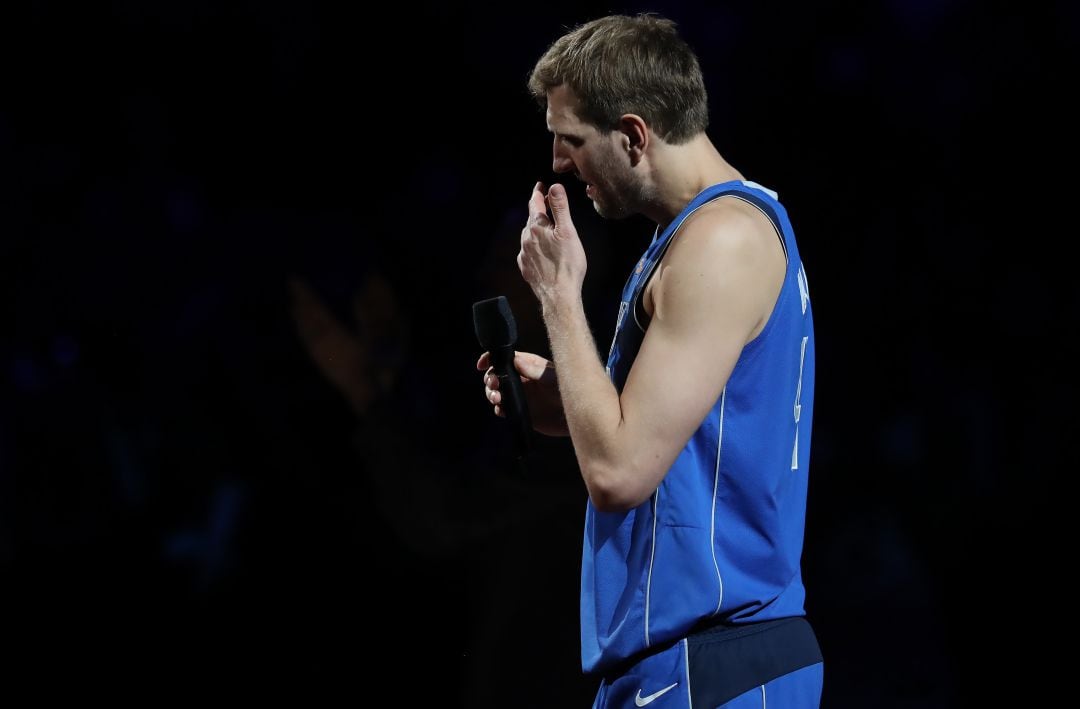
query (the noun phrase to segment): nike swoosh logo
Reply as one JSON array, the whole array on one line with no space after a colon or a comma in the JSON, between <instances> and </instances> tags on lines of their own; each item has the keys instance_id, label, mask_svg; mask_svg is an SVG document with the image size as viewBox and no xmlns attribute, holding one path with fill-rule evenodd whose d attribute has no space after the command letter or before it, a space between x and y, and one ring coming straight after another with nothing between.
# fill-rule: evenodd
<instances>
[{"instance_id":1,"label":"nike swoosh logo","mask_svg":"<svg viewBox=\"0 0 1080 709\"><path fill-rule=\"evenodd\" d=\"M659 697L677 686L677 682L671 685L645 697L641 697L641 690L639 689L635 697L634 702L637 707L642 707L649 704Z\"/></svg>"}]
</instances>

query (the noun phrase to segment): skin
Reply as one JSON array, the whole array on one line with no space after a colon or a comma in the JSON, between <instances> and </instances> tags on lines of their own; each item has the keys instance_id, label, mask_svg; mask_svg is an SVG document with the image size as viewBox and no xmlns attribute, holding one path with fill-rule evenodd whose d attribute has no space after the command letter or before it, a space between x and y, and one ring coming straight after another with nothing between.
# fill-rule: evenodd
<instances>
[{"instance_id":1,"label":"skin","mask_svg":"<svg viewBox=\"0 0 1080 709\"><path fill-rule=\"evenodd\" d=\"M306 281L298 277L289 278L289 288L292 294L291 313L301 342L323 375L347 399L356 416L365 416L375 399L393 389L402 365L402 361L373 356L373 349L379 343L391 343L395 349L404 351L410 336L406 318L402 316L396 293L388 280L375 272L353 296L353 323L365 335L361 338L348 326L337 319L330 308Z\"/></svg>"},{"instance_id":2,"label":"skin","mask_svg":"<svg viewBox=\"0 0 1080 709\"><path fill-rule=\"evenodd\" d=\"M610 512L632 509L650 498L683 447L719 398L744 346L761 332L770 315L783 282L787 262L779 239L770 222L755 208L738 199L721 198L696 211L684 223L643 293L643 306L651 321L620 395L606 374L585 316L580 292L588 263L570 213L565 187L556 183L545 193L543 183L536 183L528 202L529 218L522 232L518 266L540 303L555 364L533 353L518 353L514 363L523 380L536 430L551 435L570 435L590 499L597 509ZM588 185L586 191L598 213L611 219L642 213L663 228L704 188L743 177L721 157L704 132L679 146L665 142L639 115L625 114L616 130L602 131L577 116L578 100L567 86L548 91L547 125L553 136L553 171L573 174ZM484 374L485 394L499 416L501 395L486 352L476 365Z\"/></svg>"}]
</instances>

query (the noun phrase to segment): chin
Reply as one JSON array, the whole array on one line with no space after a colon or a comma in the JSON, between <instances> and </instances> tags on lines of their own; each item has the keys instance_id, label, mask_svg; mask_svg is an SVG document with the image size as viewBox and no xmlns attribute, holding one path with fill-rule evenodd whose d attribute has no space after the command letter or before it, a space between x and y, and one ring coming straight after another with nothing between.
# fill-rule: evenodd
<instances>
[{"instance_id":1,"label":"chin","mask_svg":"<svg viewBox=\"0 0 1080 709\"><path fill-rule=\"evenodd\" d=\"M616 207L614 208L610 205L606 205L594 199L593 206L597 214L603 218L610 220L619 220L624 219L630 216L631 212L627 209Z\"/></svg>"}]
</instances>

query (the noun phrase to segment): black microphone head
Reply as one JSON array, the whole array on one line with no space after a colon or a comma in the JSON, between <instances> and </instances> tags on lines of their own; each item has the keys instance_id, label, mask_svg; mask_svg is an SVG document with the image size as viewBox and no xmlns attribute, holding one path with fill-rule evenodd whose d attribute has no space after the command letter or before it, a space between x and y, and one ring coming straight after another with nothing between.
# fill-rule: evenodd
<instances>
[{"instance_id":1,"label":"black microphone head","mask_svg":"<svg viewBox=\"0 0 1080 709\"><path fill-rule=\"evenodd\" d=\"M478 339L481 346L488 350L515 344L517 337L516 324L507 300L503 295L476 302L473 305L474 328Z\"/></svg>"}]
</instances>

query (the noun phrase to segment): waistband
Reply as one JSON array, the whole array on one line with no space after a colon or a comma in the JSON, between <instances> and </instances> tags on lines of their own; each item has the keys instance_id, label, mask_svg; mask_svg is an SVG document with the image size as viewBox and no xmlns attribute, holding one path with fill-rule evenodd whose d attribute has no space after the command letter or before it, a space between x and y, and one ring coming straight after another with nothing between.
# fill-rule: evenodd
<instances>
[{"instance_id":1,"label":"waistband","mask_svg":"<svg viewBox=\"0 0 1080 709\"><path fill-rule=\"evenodd\" d=\"M734 624L721 621L706 621L686 637L693 706L717 706L755 687L794 671L824 661L812 627L805 617L799 616L759 622ZM626 660L598 674L609 680L623 674L645 658L668 649L680 640L635 654Z\"/></svg>"}]
</instances>

